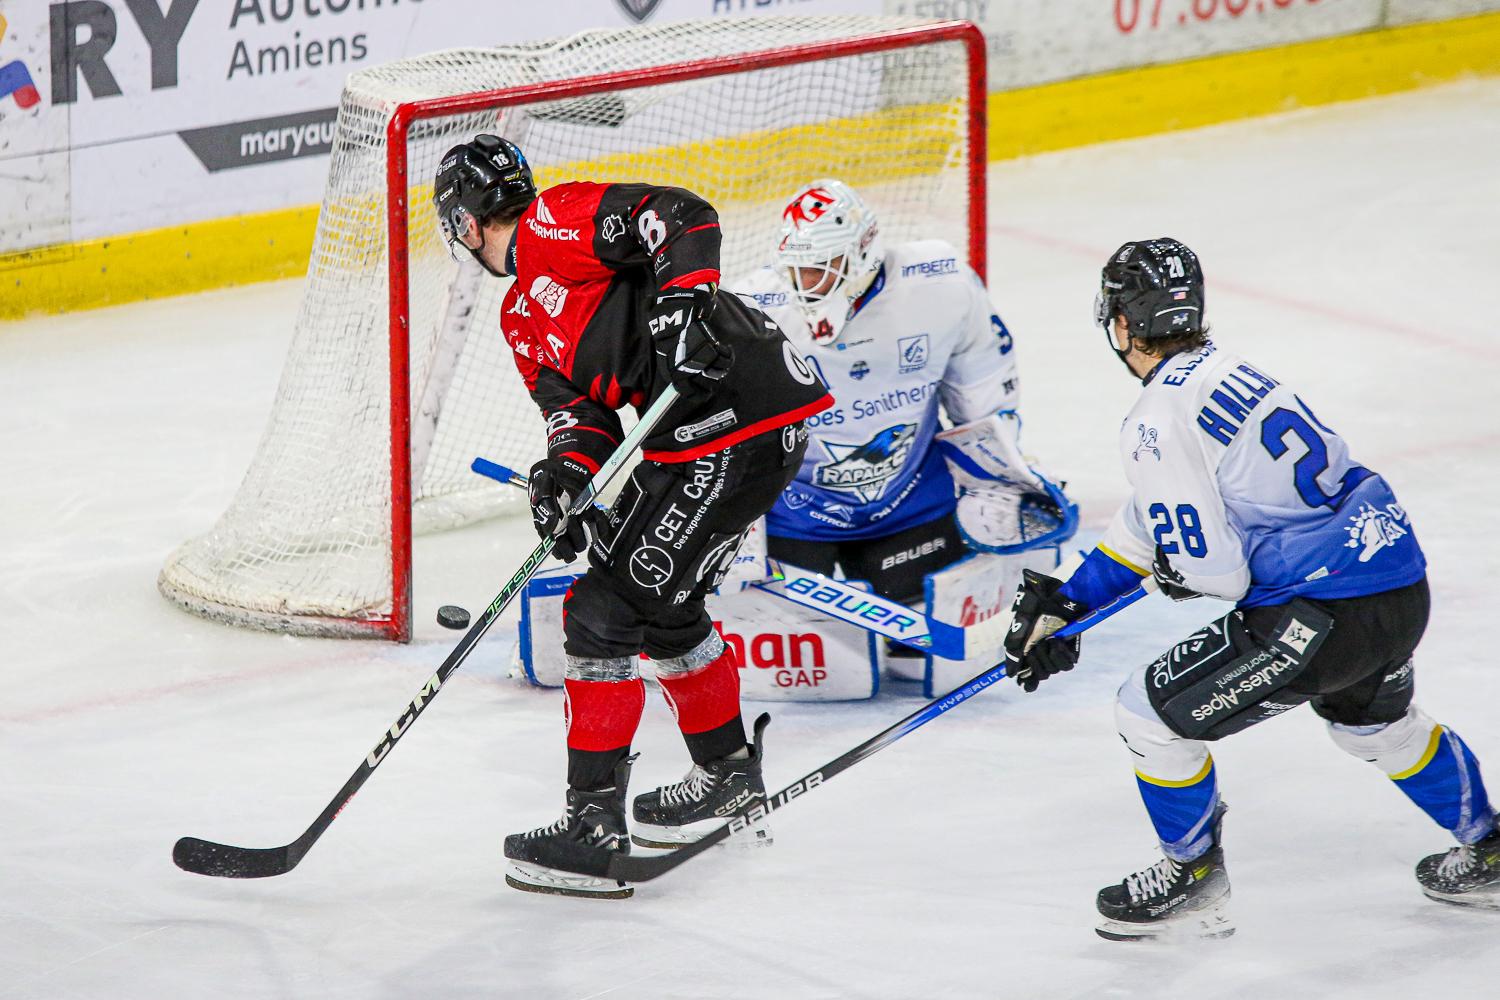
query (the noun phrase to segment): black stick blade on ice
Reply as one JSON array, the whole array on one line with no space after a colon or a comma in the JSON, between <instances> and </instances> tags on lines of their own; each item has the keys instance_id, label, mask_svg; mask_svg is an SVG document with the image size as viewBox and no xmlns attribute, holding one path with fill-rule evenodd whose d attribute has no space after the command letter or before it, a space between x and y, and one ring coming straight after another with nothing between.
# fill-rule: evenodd
<instances>
[{"instance_id":1,"label":"black stick blade on ice","mask_svg":"<svg viewBox=\"0 0 1500 1000\"><path fill-rule=\"evenodd\" d=\"M241 848L184 836L173 847L173 861L179 868L194 874L230 878L264 878L286 874L299 863L434 698L511 601L521 592L554 548L555 539L545 537L536 547L407 706L338 792L303 834L288 845L274 848ZM668 385L571 504L568 515L578 515L590 508L680 396L676 389Z\"/></svg>"},{"instance_id":2,"label":"black stick blade on ice","mask_svg":"<svg viewBox=\"0 0 1500 1000\"><path fill-rule=\"evenodd\" d=\"M260 878L278 876L291 870L300 860L300 853L294 860L291 845L265 849L245 848L214 843L191 837L182 837L173 847L173 861L180 868L188 872L202 875L232 878Z\"/></svg>"}]
</instances>

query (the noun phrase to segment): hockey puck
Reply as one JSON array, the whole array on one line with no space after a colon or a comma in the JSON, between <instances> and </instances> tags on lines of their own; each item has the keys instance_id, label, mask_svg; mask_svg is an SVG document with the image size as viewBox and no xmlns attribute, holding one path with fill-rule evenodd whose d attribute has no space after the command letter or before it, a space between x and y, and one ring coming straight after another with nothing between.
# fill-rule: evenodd
<instances>
[{"instance_id":1,"label":"hockey puck","mask_svg":"<svg viewBox=\"0 0 1500 1000\"><path fill-rule=\"evenodd\" d=\"M467 610L461 607L453 605L444 605L438 609L436 617L439 624L449 629L460 630L468 628L470 621L470 616Z\"/></svg>"}]
</instances>

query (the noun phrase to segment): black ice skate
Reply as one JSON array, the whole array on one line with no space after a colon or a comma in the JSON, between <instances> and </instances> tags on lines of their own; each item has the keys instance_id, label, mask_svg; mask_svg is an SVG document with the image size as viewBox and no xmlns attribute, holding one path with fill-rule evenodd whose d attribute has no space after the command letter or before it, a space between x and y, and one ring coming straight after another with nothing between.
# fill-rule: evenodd
<instances>
[{"instance_id":1,"label":"black ice skate","mask_svg":"<svg viewBox=\"0 0 1500 1000\"><path fill-rule=\"evenodd\" d=\"M626 898L633 895L634 888L616 880L576 874L568 869L576 866L581 858L597 855L599 850L629 853L630 847L624 808L631 757L617 768L615 786L598 792L567 788L565 811L560 819L547 826L507 836L504 842L504 856L512 862L505 880L511 887L525 891L585 897Z\"/></svg>"},{"instance_id":2,"label":"black ice skate","mask_svg":"<svg viewBox=\"0 0 1500 1000\"><path fill-rule=\"evenodd\" d=\"M1188 862L1179 862L1166 858L1149 868L1126 877L1122 883L1102 889L1097 896L1096 906L1105 919L1095 931L1108 940L1146 940L1170 937L1228 937L1235 929L1227 911L1230 892L1220 835L1224 806L1220 803L1213 820L1213 845L1208 852Z\"/></svg>"},{"instance_id":3,"label":"black ice skate","mask_svg":"<svg viewBox=\"0 0 1500 1000\"><path fill-rule=\"evenodd\" d=\"M1416 865L1416 876L1425 894L1432 899L1459 905L1500 909L1500 829L1473 844L1455 847L1442 854L1430 855Z\"/></svg>"},{"instance_id":4,"label":"black ice skate","mask_svg":"<svg viewBox=\"0 0 1500 1000\"><path fill-rule=\"evenodd\" d=\"M770 715L762 715L755 724L749 756L743 759L722 758L701 766L695 764L682 782L664 786L636 797L633 804L633 841L641 847L674 848L699 839L727 821L729 817L765 800L766 796L762 773L763 734ZM748 831L747 846L769 846L772 835L763 820Z\"/></svg>"}]
</instances>

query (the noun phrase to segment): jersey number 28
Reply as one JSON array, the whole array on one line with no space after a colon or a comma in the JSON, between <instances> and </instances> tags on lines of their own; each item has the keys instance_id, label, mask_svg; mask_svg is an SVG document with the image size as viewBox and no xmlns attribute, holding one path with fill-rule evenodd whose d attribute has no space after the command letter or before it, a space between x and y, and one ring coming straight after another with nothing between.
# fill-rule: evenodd
<instances>
[{"instance_id":1,"label":"jersey number 28","mask_svg":"<svg viewBox=\"0 0 1500 1000\"><path fill-rule=\"evenodd\" d=\"M1153 539L1165 555L1172 555L1179 551L1179 544L1171 539L1174 530L1181 540L1181 548L1191 557L1200 558L1207 554L1207 544L1202 532L1200 519L1195 507L1190 504L1177 504L1174 511L1161 502L1150 505L1148 513L1153 523Z\"/></svg>"}]
</instances>

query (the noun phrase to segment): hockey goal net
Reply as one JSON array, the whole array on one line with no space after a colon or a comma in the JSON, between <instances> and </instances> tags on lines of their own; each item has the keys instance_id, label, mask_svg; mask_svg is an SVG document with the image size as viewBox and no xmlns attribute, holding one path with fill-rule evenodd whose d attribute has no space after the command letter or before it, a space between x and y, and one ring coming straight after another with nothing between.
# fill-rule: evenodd
<instances>
[{"instance_id":1,"label":"hockey goal net","mask_svg":"<svg viewBox=\"0 0 1500 1000\"><path fill-rule=\"evenodd\" d=\"M164 596L198 614L233 623L302 634L410 638L413 533L457 526L520 507L515 494L468 471L475 455L525 470L544 451L542 428L499 331L498 309L506 284L448 256L430 201L435 168L446 149L483 131L505 134L525 150L542 188L570 179L679 184L707 198L721 212L725 279L768 262L784 203L811 179L834 175L854 185L875 206L886 240L944 237L984 274L984 57L982 36L971 24L882 17L826 17L720 19L585 32L563 40L498 49L458 49L410 58L350 75L343 95L304 296L267 429L234 501L210 531L177 548L157 581Z\"/></svg>"}]
</instances>

